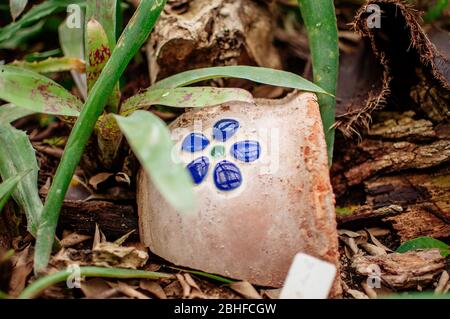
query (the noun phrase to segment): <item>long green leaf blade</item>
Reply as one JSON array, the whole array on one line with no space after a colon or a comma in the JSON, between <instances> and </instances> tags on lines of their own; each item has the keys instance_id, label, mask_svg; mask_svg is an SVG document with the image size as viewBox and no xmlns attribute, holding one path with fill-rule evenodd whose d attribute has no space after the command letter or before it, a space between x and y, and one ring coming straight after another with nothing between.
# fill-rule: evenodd
<instances>
[{"instance_id":1,"label":"long green leaf blade","mask_svg":"<svg viewBox=\"0 0 450 319\"><path fill-rule=\"evenodd\" d=\"M298 75L284 71L261 67L245 66L225 66L221 67L216 67L204 68L187 71L171 76L156 83L150 88L151 90L172 88L186 86L198 82L210 79L219 78L238 78L245 79L264 84L296 89L318 93L329 94L323 89Z\"/></svg>"},{"instance_id":2,"label":"long green leaf blade","mask_svg":"<svg viewBox=\"0 0 450 319\"><path fill-rule=\"evenodd\" d=\"M7 123L0 122L0 174L3 180L16 176L22 172L29 171L27 175L22 178L17 187L13 193L13 198L24 211L26 215L28 224L28 229L31 234L36 235L37 227L39 222L42 209L42 203L39 196L37 183L38 177L38 167L34 150L26 134Z\"/></svg>"},{"instance_id":3,"label":"long green leaf blade","mask_svg":"<svg viewBox=\"0 0 450 319\"><path fill-rule=\"evenodd\" d=\"M25 171L15 176L9 178L0 184L0 213L9 198L19 182L29 171Z\"/></svg>"},{"instance_id":4,"label":"long green leaf blade","mask_svg":"<svg viewBox=\"0 0 450 319\"><path fill-rule=\"evenodd\" d=\"M168 129L164 122L157 116L147 111L136 111L130 117L115 116L120 128L126 137L134 153L147 173L151 177L154 184L166 200L175 208L183 212L191 212L195 211L195 199L193 189L193 182L185 168L178 159L173 157L172 151L174 146Z\"/></svg>"},{"instance_id":5,"label":"long green leaf blade","mask_svg":"<svg viewBox=\"0 0 450 319\"><path fill-rule=\"evenodd\" d=\"M85 68L84 61L76 58L60 57L55 58L51 57L44 60L31 62L25 61L20 61L16 60L10 64L15 66L33 71L39 73L46 73L59 72L70 71L74 70L80 72L84 72Z\"/></svg>"},{"instance_id":6,"label":"long green leaf blade","mask_svg":"<svg viewBox=\"0 0 450 319\"><path fill-rule=\"evenodd\" d=\"M121 114L124 115L131 114L134 110L146 108L152 105L162 105L182 108L211 106L233 101L239 101L253 103L253 96L247 91L242 89L232 88L197 87L187 87L185 88L163 89L149 89L126 100L121 107Z\"/></svg>"},{"instance_id":7,"label":"long green leaf blade","mask_svg":"<svg viewBox=\"0 0 450 319\"><path fill-rule=\"evenodd\" d=\"M17 106L13 104L6 104L0 106L0 123L2 122L6 123L10 123L21 118L35 113L35 112L28 109L22 108Z\"/></svg>"},{"instance_id":8,"label":"long green leaf blade","mask_svg":"<svg viewBox=\"0 0 450 319\"><path fill-rule=\"evenodd\" d=\"M39 225L38 236L35 251L35 273L39 273L47 267L53 243L60 210L70 182L88 141L114 87L130 61L145 41L153 28L165 4L165 0L149 0L140 2L139 6L123 32L110 58L88 97L79 117L72 130L46 200L42 215L43 222Z\"/></svg>"},{"instance_id":9,"label":"long green leaf blade","mask_svg":"<svg viewBox=\"0 0 450 319\"><path fill-rule=\"evenodd\" d=\"M29 109L36 112L59 115L72 116L77 116L82 105L80 100L66 90L60 85L44 76L32 71L9 65L0 66L0 98L16 105L20 107Z\"/></svg>"},{"instance_id":10,"label":"long green leaf blade","mask_svg":"<svg viewBox=\"0 0 450 319\"><path fill-rule=\"evenodd\" d=\"M339 68L338 29L333 0L298 0L302 16L307 30L312 59L314 82L325 90L333 95L333 96L321 95L318 96L319 100L320 109L328 152L329 166L332 162L335 132L334 128L336 99L332 97L336 94Z\"/></svg>"},{"instance_id":11,"label":"long green leaf blade","mask_svg":"<svg viewBox=\"0 0 450 319\"><path fill-rule=\"evenodd\" d=\"M69 28L67 24L67 19L58 27L58 34L60 45L65 57L79 59L85 61L84 52L84 25L80 28ZM71 74L84 100L87 98L87 83L86 74L75 71L71 71Z\"/></svg>"}]
</instances>

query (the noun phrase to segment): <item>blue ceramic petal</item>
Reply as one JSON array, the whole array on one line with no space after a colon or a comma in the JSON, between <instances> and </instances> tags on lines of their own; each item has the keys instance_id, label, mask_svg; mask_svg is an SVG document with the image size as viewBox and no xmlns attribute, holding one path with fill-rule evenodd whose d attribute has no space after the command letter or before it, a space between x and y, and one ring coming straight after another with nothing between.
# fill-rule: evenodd
<instances>
[{"instance_id":1,"label":"blue ceramic petal","mask_svg":"<svg viewBox=\"0 0 450 319\"><path fill-rule=\"evenodd\" d=\"M203 181L206 176L208 172L209 165L209 161L207 157L203 156L194 160L190 163L187 166L187 168L190 173L193 180L195 184L199 184Z\"/></svg>"},{"instance_id":2,"label":"blue ceramic petal","mask_svg":"<svg viewBox=\"0 0 450 319\"><path fill-rule=\"evenodd\" d=\"M229 119L223 119L214 124L213 129L213 138L218 141L224 142L233 136L237 131L239 127L239 123L237 120Z\"/></svg>"},{"instance_id":3,"label":"blue ceramic petal","mask_svg":"<svg viewBox=\"0 0 450 319\"><path fill-rule=\"evenodd\" d=\"M209 144L210 143L208 139L204 134L200 133L190 133L184 140L182 144L182 150L189 152L195 152L204 150Z\"/></svg>"},{"instance_id":4,"label":"blue ceramic petal","mask_svg":"<svg viewBox=\"0 0 450 319\"><path fill-rule=\"evenodd\" d=\"M231 148L231 154L238 160L245 162L252 162L257 160L260 156L261 149L260 144L258 141L246 140L245 141L241 141L234 144Z\"/></svg>"},{"instance_id":5,"label":"blue ceramic petal","mask_svg":"<svg viewBox=\"0 0 450 319\"><path fill-rule=\"evenodd\" d=\"M222 191L230 191L235 189L239 187L242 183L242 176L240 171L238 167L234 164L228 161L224 160L216 164L214 171L214 181L217 188Z\"/></svg>"}]
</instances>

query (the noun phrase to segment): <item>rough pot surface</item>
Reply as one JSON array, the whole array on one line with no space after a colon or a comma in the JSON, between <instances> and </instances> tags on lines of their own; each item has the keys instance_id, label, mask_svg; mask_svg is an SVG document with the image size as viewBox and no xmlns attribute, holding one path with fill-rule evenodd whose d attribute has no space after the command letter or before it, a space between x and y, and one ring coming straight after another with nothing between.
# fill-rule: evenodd
<instances>
[{"instance_id":1,"label":"rough pot surface","mask_svg":"<svg viewBox=\"0 0 450 319\"><path fill-rule=\"evenodd\" d=\"M138 183L138 200L140 223L140 233L143 241L154 253L175 264L248 281L258 285L278 287L282 285L294 255L300 251L338 265L338 247L333 195L328 172L326 149L318 105L314 94L294 92L282 100L272 100L256 99L255 104L238 102L186 112L170 125L176 145L175 151L186 165L204 156L209 163L206 174L195 187L199 209L196 214L181 214L171 208L154 187L145 173L141 172ZM239 128L231 133L226 141L217 140L217 123L224 119L238 122ZM187 136L193 133L202 133L210 142L201 141L197 148L204 149L193 153L182 149ZM223 190L222 171L215 166L225 160L233 164L229 167L238 169L240 176L233 169L224 184L232 190ZM254 141L243 148L233 157L236 142ZM234 130L228 121L225 130Z\"/></svg>"}]
</instances>

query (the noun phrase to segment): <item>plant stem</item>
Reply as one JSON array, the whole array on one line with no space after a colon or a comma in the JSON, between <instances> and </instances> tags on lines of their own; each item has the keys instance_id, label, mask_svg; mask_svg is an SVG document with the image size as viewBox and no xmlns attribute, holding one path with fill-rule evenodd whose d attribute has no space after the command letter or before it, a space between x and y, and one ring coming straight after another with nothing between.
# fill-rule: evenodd
<instances>
[{"instance_id":1,"label":"plant stem","mask_svg":"<svg viewBox=\"0 0 450 319\"><path fill-rule=\"evenodd\" d=\"M79 267L80 271L79 275L82 277L98 277L107 278L128 279L132 278L149 279L173 278L173 275L169 274L141 270L137 270L114 268L90 267ZM18 298L21 299L28 299L33 298L49 287L60 282L66 281L74 272L73 270L69 269L63 270L41 278L31 284L21 292Z\"/></svg>"},{"instance_id":2,"label":"plant stem","mask_svg":"<svg viewBox=\"0 0 450 319\"><path fill-rule=\"evenodd\" d=\"M315 83L329 93L336 95L339 66L339 59L338 36L337 23L333 1L331 0L298 0L301 12L306 28L308 32L309 44L311 50L314 79ZM329 166L332 162L334 139L334 134L335 110L336 102L335 98L327 95L320 94L318 95L322 120L324 129L328 152Z\"/></svg>"},{"instance_id":3,"label":"plant stem","mask_svg":"<svg viewBox=\"0 0 450 319\"><path fill-rule=\"evenodd\" d=\"M92 133L97 120L102 113L105 105L116 83L130 61L147 38L152 29L164 6L166 0L143 0L140 4L121 36L110 58L94 86L70 135L62 158L57 170L43 209L42 216L37 235L35 254L35 274L45 270L48 264L60 210L71 179L83 153L84 148Z\"/></svg>"}]
</instances>

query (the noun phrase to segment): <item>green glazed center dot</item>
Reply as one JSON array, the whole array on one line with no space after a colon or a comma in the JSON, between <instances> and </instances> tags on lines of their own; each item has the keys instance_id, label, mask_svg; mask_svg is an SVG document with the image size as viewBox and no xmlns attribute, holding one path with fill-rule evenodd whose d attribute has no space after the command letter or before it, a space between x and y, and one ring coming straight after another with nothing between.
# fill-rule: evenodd
<instances>
[{"instance_id":1,"label":"green glazed center dot","mask_svg":"<svg viewBox=\"0 0 450 319\"><path fill-rule=\"evenodd\" d=\"M214 158L220 158L225 156L225 147L222 145L217 145L213 147L211 151L211 156Z\"/></svg>"}]
</instances>

